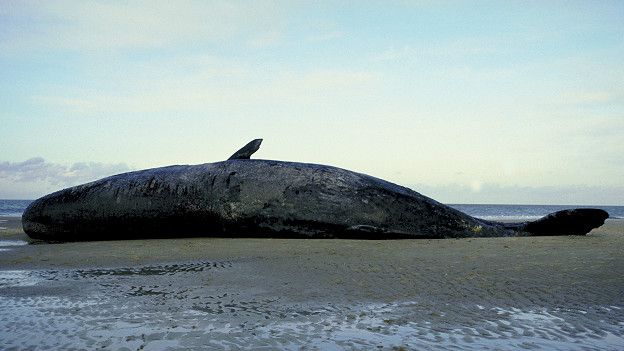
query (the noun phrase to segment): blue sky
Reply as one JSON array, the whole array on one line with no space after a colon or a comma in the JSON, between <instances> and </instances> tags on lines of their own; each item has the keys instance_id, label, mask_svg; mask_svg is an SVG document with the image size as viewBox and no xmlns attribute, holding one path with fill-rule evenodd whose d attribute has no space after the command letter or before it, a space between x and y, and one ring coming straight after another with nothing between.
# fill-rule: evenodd
<instances>
[{"instance_id":1,"label":"blue sky","mask_svg":"<svg viewBox=\"0 0 624 351\"><path fill-rule=\"evenodd\" d=\"M1 1L0 10L0 198L35 198L51 191L123 171L173 164L192 164L222 160L246 142L257 137L266 139L256 157L329 164L385 178L446 202L586 204L624 204L624 18L624 1L399 1L395 2L149 1Z\"/></svg>"}]
</instances>

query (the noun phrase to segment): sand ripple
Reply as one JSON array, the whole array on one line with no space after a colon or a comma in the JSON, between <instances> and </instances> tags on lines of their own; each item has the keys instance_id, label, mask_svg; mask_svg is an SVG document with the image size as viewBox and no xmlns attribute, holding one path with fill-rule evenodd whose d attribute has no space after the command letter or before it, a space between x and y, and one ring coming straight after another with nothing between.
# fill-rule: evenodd
<instances>
[{"instance_id":1,"label":"sand ripple","mask_svg":"<svg viewBox=\"0 0 624 351\"><path fill-rule=\"evenodd\" d=\"M217 283L219 274L237 274L237 264L230 262L193 262L195 263L97 269L63 270L22 270L0 271L0 348L5 350L42 349L94 349L98 348L128 350L155 349L194 349L200 347L215 349L316 349L331 350L356 349L491 350L512 348L523 349L581 350L618 350L624 343L624 306L586 306L583 310L577 309L546 307L527 309L469 304L433 304L429 301L406 301L387 303L295 303L280 296L268 297L260 291L239 291Z\"/></svg>"}]
</instances>

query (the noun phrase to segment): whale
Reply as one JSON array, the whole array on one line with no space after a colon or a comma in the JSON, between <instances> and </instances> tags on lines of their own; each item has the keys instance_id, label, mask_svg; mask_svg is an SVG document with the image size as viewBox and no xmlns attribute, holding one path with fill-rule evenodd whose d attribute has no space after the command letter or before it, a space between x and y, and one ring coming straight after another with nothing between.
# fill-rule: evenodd
<instances>
[{"instance_id":1,"label":"whale","mask_svg":"<svg viewBox=\"0 0 624 351\"><path fill-rule=\"evenodd\" d=\"M609 216L604 210L593 208L574 208L553 213L532 222L503 223L476 218L441 203L408 188L371 176L328 165L257 159L251 159L251 155L259 149L262 139L254 139L225 161L193 165L176 165L130 172L115 175L55 192L33 201L22 215L23 230L31 238L50 242L194 237L313 238L390 239L428 239L485 237L564 235L583 235L602 225Z\"/></svg>"}]
</instances>

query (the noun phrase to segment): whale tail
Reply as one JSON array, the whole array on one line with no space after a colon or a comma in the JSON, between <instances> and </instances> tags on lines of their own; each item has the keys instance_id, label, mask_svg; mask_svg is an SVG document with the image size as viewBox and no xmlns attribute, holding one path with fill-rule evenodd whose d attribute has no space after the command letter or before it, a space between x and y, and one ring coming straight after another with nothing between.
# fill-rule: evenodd
<instances>
[{"instance_id":1,"label":"whale tail","mask_svg":"<svg viewBox=\"0 0 624 351\"><path fill-rule=\"evenodd\" d=\"M609 216L607 212L601 209L583 208L573 209L564 210L552 213L535 221L530 222L510 224L506 226L507 228L525 232L532 236L546 236L569 235L584 235L588 233L593 229L601 226Z\"/></svg>"}]
</instances>

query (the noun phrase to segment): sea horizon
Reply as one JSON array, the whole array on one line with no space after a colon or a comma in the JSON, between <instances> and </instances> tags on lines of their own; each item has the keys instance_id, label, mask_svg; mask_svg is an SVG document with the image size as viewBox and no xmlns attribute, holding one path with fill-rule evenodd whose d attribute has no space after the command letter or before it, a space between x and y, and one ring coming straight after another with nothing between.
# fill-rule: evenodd
<instances>
[{"instance_id":1,"label":"sea horizon","mask_svg":"<svg viewBox=\"0 0 624 351\"><path fill-rule=\"evenodd\" d=\"M609 213L611 219L624 219L624 206L616 205L594 205L578 204L556 205L532 204L500 204L478 203L447 203L446 205L477 218L488 220L501 220L505 221L512 220L525 221L538 219L550 213L566 209L575 208L597 208L605 210ZM25 199L0 199L0 216L16 217L20 217L29 204L35 200Z\"/></svg>"}]
</instances>

